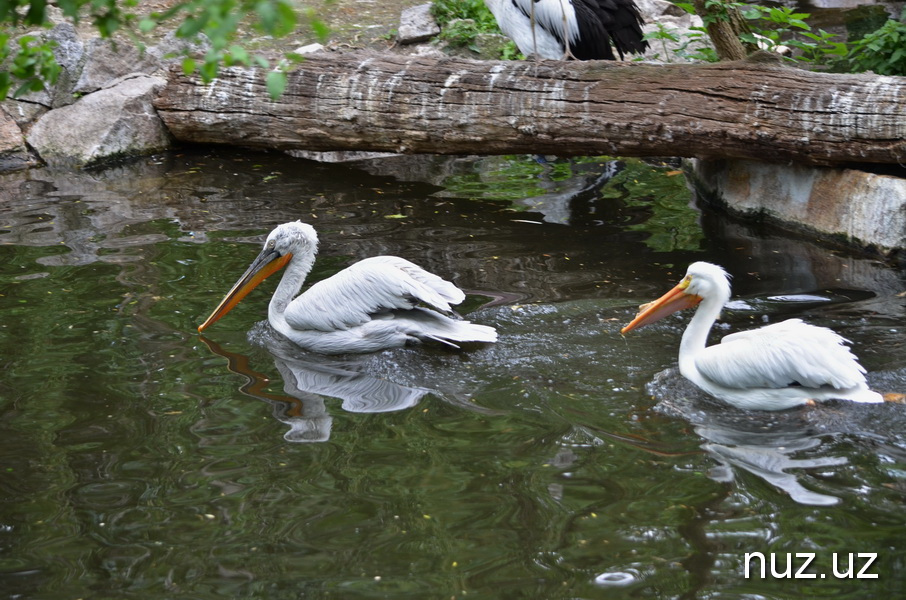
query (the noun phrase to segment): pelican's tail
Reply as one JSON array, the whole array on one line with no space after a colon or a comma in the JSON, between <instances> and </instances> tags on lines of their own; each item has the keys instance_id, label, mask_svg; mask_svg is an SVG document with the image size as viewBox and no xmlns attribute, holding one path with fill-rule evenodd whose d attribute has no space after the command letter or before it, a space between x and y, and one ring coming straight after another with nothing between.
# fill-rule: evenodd
<instances>
[{"instance_id":1,"label":"pelican's tail","mask_svg":"<svg viewBox=\"0 0 906 600\"><path fill-rule=\"evenodd\" d=\"M410 335L420 339L428 339L440 342L454 347L458 347L457 343L473 342L492 343L497 341L498 337L496 330L490 326L475 324L468 321L452 318L429 309L419 308L407 312L403 318L410 328Z\"/></svg>"},{"instance_id":2,"label":"pelican's tail","mask_svg":"<svg viewBox=\"0 0 906 600\"><path fill-rule=\"evenodd\" d=\"M877 403L884 402L885 398L879 393L866 388L846 396L846 399L856 402L865 403Z\"/></svg>"}]
</instances>

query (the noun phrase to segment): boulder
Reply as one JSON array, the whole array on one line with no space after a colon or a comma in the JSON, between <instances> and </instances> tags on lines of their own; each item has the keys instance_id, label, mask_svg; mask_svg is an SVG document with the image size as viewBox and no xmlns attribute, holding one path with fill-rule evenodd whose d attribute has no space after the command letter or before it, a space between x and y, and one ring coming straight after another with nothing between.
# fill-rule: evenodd
<instances>
[{"instance_id":1,"label":"boulder","mask_svg":"<svg viewBox=\"0 0 906 600\"><path fill-rule=\"evenodd\" d=\"M111 81L132 73L152 74L162 68L162 63L157 57L149 53L143 52L130 42L116 42L109 39L95 38L85 44L85 61L74 87L75 94L85 94L97 91L108 85Z\"/></svg>"},{"instance_id":2,"label":"boulder","mask_svg":"<svg viewBox=\"0 0 906 600\"><path fill-rule=\"evenodd\" d=\"M37 161L27 148L23 134L16 122L4 109L0 108L0 172L6 171L17 170L31 166L36 165Z\"/></svg>"},{"instance_id":3,"label":"boulder","mask_svg":"<svg viewBox=\"0 0 906 600\"><path fill-rule=\"evenodd\" d=\"M849 169L815 168L797 165L777 165L744 160L693 159L688 162L687 172L699 197L708 202L718 204L743 217L754 217L771 221L786 229L816 234L822 241L873 249L883 254L889 254L906 247L906 178Z\"/></svg>"},{"instance_id":4,"label":"boulder","mask_svg":"<svg viewBox=\"0 0 906 600\"><path fill-rule=\"evenodd\" d=\"M24 36L29 36L44 42L49 42L53 44L53 55L61 69L56 82L51 86L42 90L28 93L18 98L22 101L43 106L47 108L54 108L70 104L75 101L73 94L73 89L84 60L84 45L72 24L68 23L61 23L46 31L29 32L18 38L9 46L18 46Z\"/></svg>"},{"instance_id":5,"label":"boulder","mask_svg":"<svg viewBox=\"0 0 906 600\"><path fill-rule=\"evenodd\" d=\"M110 86L81 98L74 104L50 111L38 119L27 135L28 142L47 164L76 167L86 166L99 161L123 156L146 154L165 149L170 146L169 134L153 108L151 101L155 93L166 84L166 79L139 74L128 76L114 82Z\"/></svg>"},{"instance_id":6,"label":"boulder","mask_svg":"<svg viewBox=\"0 0 906 600\"><path fill-rule=\"evenodd\" d=\"M431 4L429 3L408 8L402 11L398 33L398 39L401 44L412 44L426 41L436 36L440 33L440 28L431 13Z\"/></svg>"}]
</instances>

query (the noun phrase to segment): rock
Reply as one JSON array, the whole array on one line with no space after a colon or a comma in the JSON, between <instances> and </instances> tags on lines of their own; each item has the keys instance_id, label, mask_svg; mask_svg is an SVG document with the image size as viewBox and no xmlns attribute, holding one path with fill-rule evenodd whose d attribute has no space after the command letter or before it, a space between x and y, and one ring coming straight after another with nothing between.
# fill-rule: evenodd
<instances>
[{"instance_id":1,"label":"rock","mask_svg":"<svg viewBox=\"0 0 906 600\"><path fill-rule=\"evenodd\" d=\"M74 27L71 23L62 23L52 28L46 35L47 40L54 43L53 52L56 61L62 69L50 93L51 101L50 108L56 108L74 103L73 91L85 58L84 45Z\"/></svg>"},{"instance_id":2,"label":"rock","mask_svg":"<svg viewBox=\"0 0 906 600\"><path fill-rule=\"evenodd\" d=\"M20 100L50 108L68 105L75 101L72 94L74 85L82 66L84 57L84 46L72 24L68 23L60 23L48 31L29 32L11 42L11 46L20 44L23 37L30 36L42 42L50 42L54 44L52 52L57 63L61 68L60 72L55 83L40 91L30 92L21 96Z\"/></svg>"},{"instance_id":3,"label":"rock","mask_svg":"<svg viewBox=\"0 0 906 600\"><path fill-rule=\"evenodd\" d=\"M322 44L318 43L312 43L299 47L294 50L294 53L301 55L311 54L324 51L326 47Z\"/></svg>"},{"instance_id":4,"label":"rock","mask_svg":"<svg viewBox=\"0 0 906 600\"><path fill-rule=\"evenodd\" d=\"M302 150L289 150L285 152L292 157L326 163L344 163L398 156L392 153L370 152L362 151L333 151L321 152Z\"/></svg>"},{"instance_id":5,"label":"rock","mask_svg":"<svg viewBox=\"0 0 906 600\"><path fill-rule=\"evenodd\" d=\"M169 134L151 104L153 94L167 83L163 78L145 75L135 75L122 78L103 90L84 96L74 104L48 112L37 121L27 135L28 142L47 164L76 167L85 166L106 159L132 155L146 154L168 148L170 144Z\"/></svg>"},{"instance_id":6,"label":"rock","mask_svg":"<svg viewBox=\"0 0 906 600\"><path fill-rule=\"evenodd\" d=\"M509 38L500 34L492 33L480 33L475 38L474 45L477 50L480 57L495 60L499 60L503 54L504 50L511 42Z\"/></svg>"},{"instance_id":7,"label":"rock","mask_svg":"<svg viewBox=\"0 0 906 600\"><path fill-rule=\"evenodd\" d=\"M76 94L84 94L94 92L108 85L111 81L132 73L153 74L163 66L157 58L149 53L143 53L131 43L117 42L108 39L94 38L85 45L85 61L73 90Z\"/></svg>"},{"instance_id":8,"label":"rock","mask_svg":"<svg viewBox=\"0 0 906 600\"><path fill-rule=\"evenodd\" d=\"M174 31L170 31L162 38L158 44L147 49L147 54L152 57L163 63L178 60L185 56L192 55L202 55L208 51L211 47L210 41L203 33L199 33L194 40L190 41L177 37Z\"/></svg>"},{"instance_id":9,"label":"rock","mask_svg":"<svg viewBox=\"0 0 906 600\"><path fill-rule=\"evenodd\" d=\"M436 36L440 33L440 28L431 13L431 3L408 8L402 11L398 33L398 39L401 44L412 44L426 41Z\"/></svg>"},{"instance_id":10,"label":"rock","mask_svg":"<svg viewBox=\"0 0 906 600\"><path fill-rule=\"evenodd\" d=\"M664 0L634 0L637 7L645 22L649 22L654 21L664 16L680 17L690 15L685 10L671 2Z\"/></svg>"},{"instance_id":11,"label":"rock","mask_svg":"<svg viewBox=\"0 0 906 600\"><path fill-rule=\"evenodd\" d=\"M686 13L679 15L665 14L654 19L647 20L642 28L644 35L655 36L649 39L649 47L643 56L644 60L667 62L697 62L689 57L701 49L713 49L713 45L708 36L699 30L704 26L700 17Z\"/></svg>"},{"instance_id":12,"label":"rock","mask_svg":"<svg viewBox=\"0 0 906 600\"><path fill-rule=\"evenodd\" d=\"M906 178L875 174L851 169L813 168L795 165L779 165L740 160L713 160L693 159L687 171L699 196L707 202L716 203L741 216L766 217L786 229L818 233L826 241L834 241L851 246L872 247L885 255L906 247Z\"/></svg>"},{"instance_id":13,"label":"rock","mask_svg":"<svg viewBox=\"0 0 906 600\"><path fill-rule=\"evenodd\" d=\"M27 101L20 99L8 98L2 102L2 107L7 113L23 130L27 130L30 125L49 110L47 106L37 103Z\"/></svg>"},{"instance_id":14,"label":"rock","mask_svg":"<svg viewBox=\"0 0 906 600\"><path fill-rule=\"evenodd\" d=\"M0 172L23 169L38 164L38 160L28 151L22 131L15 121L4 109L0 109Z\"/></svg>"}]
</instances>

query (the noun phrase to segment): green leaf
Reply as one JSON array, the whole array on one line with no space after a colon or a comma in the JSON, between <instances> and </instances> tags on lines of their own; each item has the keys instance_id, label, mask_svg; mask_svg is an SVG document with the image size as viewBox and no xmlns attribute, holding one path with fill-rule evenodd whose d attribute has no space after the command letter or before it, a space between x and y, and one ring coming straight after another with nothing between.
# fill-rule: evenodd
<instances>
[{"instance_id":1,"label":"green leaf","mask_svg":"<svg viewBox=\"0 0 906 600\"><path fill-rule=\"evenodd\" d=\"M327 40L330 34L330 27L323 21L319 19L310 19L310 25L313 31L319 40L319 41L323 42Z\"/></svg>"},{"instance_id":2,"label":"green leaf","mask_svg":"<svg viewBox=\"0 0 906 600\"><path fill-rule=\"evenodd\" d=\"M185 75L190 75L195 72L196 68L196 63L194 59L188 57L183 59L182 64L182 70Z\"/></svg>"},{"instance_id":3,"label":"green leaf","mask_svg":"<svg viewBox=\"0 0 906 600\"><path fill-rule=\"evenodd\" d=\"M246 65L248 64L250 58L248 52L241 46L235 44L229 48L229 53L235 63L240 63Z\"/></svg>"},{"instance_id":4,"label":"green leaf","mask_svg":"<svg viewBox=\"0 0 906 600\"><path fill-rule=\"evenodd\" d=\"M199 72L204 83L209 83L215 79L219 69L219 60L215 59L208 59L203 63L199 69Z\"/></svg>"},{"instance_id":5,"label":"green leaf","mask_svg":"<svg viewBox=\"0 0 906 600\"><path fill-rule=\"evenodd\" d=\"M266 83L267 90L272 100L276 101L285 91L287 84L287 74L282 71L272 71L267 74Z\"/></svg>"}]
</instances>

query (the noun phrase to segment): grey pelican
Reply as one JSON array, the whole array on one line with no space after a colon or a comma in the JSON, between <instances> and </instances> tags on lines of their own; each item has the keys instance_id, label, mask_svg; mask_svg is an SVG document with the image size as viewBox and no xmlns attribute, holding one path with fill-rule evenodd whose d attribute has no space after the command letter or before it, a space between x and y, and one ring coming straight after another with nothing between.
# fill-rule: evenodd
<instances>
[{"instance_id":1,"label":"grey pelican","mask_svg":"<svg viewBox=\"0 0 906 600\"><path fill-rule=\"evenodd\" d=\"M285 272L269 304L268 319L271 326L300 347L324 354L369 352L432 339L457 348L457 342L495 342L498 336L494 328L462 320L453 315L450 304L460 304L466 296L458 287L402 258L391 256L379 256L361 260L329 278L316 283L303 293L297 296L314 263L319 240L313 226L297 221L279 225L267 237L262 251L198 330L202 331L225 315L265 278L285 267Z\"/></svg>"},{"instance_id":2,"label":"grey pelican","mask_svg":"<svg viewBox=\"0 0 906 600\"><path fill-rule=\"evenodd\" d=\"M648 46L648 42L643 39L641 15L633 0L485 0L485 4L493 14L502 32L513 40L524 55L550 59L560 59L570 57L581 60L615 60L614 47L622 60L625 53L643 53Z\"/></svg>"},{"instance_id":3,"label":"grey pelican","mask_svg":"<svg viewBox=\"0 0 906 600\"><path fill-rule=\"evenodd\" d=\"M791 319L754 330L740 332L725 336L718 345L705 347L709 332L731 294L729 276L723 268L706 262L697 262L690 265L682 281L656 301L641 306L638 315L621 330L623 334L683 309L698 306L682 337L679 352L679 368L682 375L707 393L732 405L743 409L780 410L824 400L836 399L870 403L885 401L882 395L869 389L863 368L847 346L848 341L830 329L811 325L799 319Z\"/></svg>"}]
</instances>

